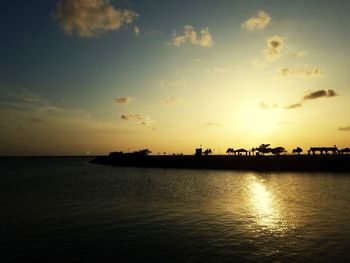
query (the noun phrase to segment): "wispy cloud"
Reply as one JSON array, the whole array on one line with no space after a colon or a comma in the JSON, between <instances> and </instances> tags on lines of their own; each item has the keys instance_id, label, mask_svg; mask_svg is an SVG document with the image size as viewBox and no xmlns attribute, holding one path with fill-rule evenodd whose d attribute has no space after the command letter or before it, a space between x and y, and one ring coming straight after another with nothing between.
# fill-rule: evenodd
<instances>
[{"instance_id":1,"label":"wispy cloud","mask_svg":"<svg viewBox=\"0 0 350 263\"><path fill-rule=\"evenodd\" d=\"M302 107L304 105L301 103L293 103L295 104L291 104L284 107L286 109L294 109Z\"/></svg>"},{"instance_id":2,"label":"wispy cloud","mask_svg":"<svg viewBox=\"0 0 350 263\"><path fill-rule=\"evenodd\" d=\"M134 98L132 97L126 96L128 97L116 97L114 101L116 102L114 103L121 104L127 104L131 102Z\"/></svg>"},{"instance_id":3,"label":"wispy cloud","mask_svg":"<svg viewBox=\"0 0 350 263\"><path fill-rule=\"evenodd\" d=\"M278 104L268 104L264 102L261 102L259 106L260 109L268 109L277 108L278 106Z\"/></svg>"},{"instance_id":4,"label":"wispy cloud","mask_svg":"<svg viewBox=\"0 0 350 263\"><path fill-rule=\"evenodd\" d=\"M326 90L322 89L323 90L312 91L307 93L303 98L303 100L312 100L320 98L329 98L337 96L337 94L334 90L330 89Z\"/></svg>"},{"instance_id":5,"label":"wispy cloud","mask_svg":"<svg viewBox=\"0 0 350 263\"><path fill-rule=\"evenodd\" d=\"M200 58L196 58L191 60L193 61L191 62L201 62L203 60Z\"/></svg>"},{"instance_id":6,"label":"wispy cloud","mask_svg":"<svg viewBox=\"0 0 350 263\"><path fill-rule=\"evenodd\" d=\"M278 74L283 77L298 76L310 77L317 76L322 76L324 73L324 71L318 68L288 68L287 67L279 69Z\"/></svg>"},{"instance_id":7,"label":"wispy cloud","mask_svg":"<svg viewBox=\"0 0 350 263\"><path fill-rule=\"evenodd\" d=\"M132 113L127 113L123 114L119 117L123 120L143 120L145 117L143 115Z\"/></svg>"},{"instance_id":8,"label":"wispy cloud","mask_svg":"<svg viewBox=\"0 0 350 263\"><path fill-rule=\"evenodd\" d=\"M9 109L9 108L21 110L27 110L46 107L50 105L49 101L42 98L38 95L25 90L18 91L16 92L0 88L0 108L4 108Z\"/></svg>"},{"instance_id":9,"label":"wispy cloud","mask_svg":"<svg viewBox=\"0 0 350 263\"><path fill-rule=\"evenodd\" d=\"M209 28L205 28L200 31L200 34L197 34L193 26L187 25L184 28L184 34L182 35L177 35L176 32L173 33L171 41L171 44L178 47L188 42L196 46L203 47L209 47L213 45L214 43L213 39L209 31Z\"/></svg>"},{"instance_id":10,"label":"wispy cloud","mask_svg":"<svg viewBox=\"0 0 350 263\"><path fill-rule=\"evenodd\" d=\"M261 9L258 13L252 16L241 24L241 27L250 31L260 30L263 29L270 23L271 19L270 15L262 10Z\"/></svg>"},{"instance_id":11,"label":"wispy cloud","mask_svg":"<svg viewBox=\"0 0 350 263\"><path fill-rule=\"evenodd\" d=\"M213 67L211 71L211 72L220 74L224 73L228 73L229 71L228 69L220 67Z\"/></svg>"},{"instance_id":12,"label":"wispy cloud","mask_svg":"<svg viewBox=\"0 0 350 263\"><path fill-rule=\"evenodd\" d=\"M138 26L134 26L133 30L134 28L134 34L137 36L139 36L141 32L139 27Z\"/></svg>"},{"instance_id":13,"label":"wispy cloud","mask_svg":"<svg viewBox=\"0 0 350 263\"><path fill-rule=\"evenodd\" d=\"M121 10L117 9L107 0L61 0L52 14L58 21L61 27L64 32L71 35L76 32L79 36L84 38L93 37L97 37L107 31L117 30L128 24L131 24L138 15L138 14L130 10Z\"/></svg>"},{"instance_id":14,"label":"wispy cloud","mask_svg":"<svg viewBox=\"0 0 350 263\"><path fill-rule=\"evenodd\" d=\"M36 124L44 124L45 122L45 121L39 118L34 117L30 117L29 120L31 123Z\"/></svg>"},{"instance_id":15,"label":"wispy cloud","mask_svg":"<svg viewBox=\"0 0 350 263\"><path fill-rule=\"evenodd\" d=\"M27 90L15 91L6 90L0 88L0 118L6 126L11 127L14 129L24 129L28 130L37 129L44 130L47 132L52 131L56 134L61 134L57 131L64 131L68 132L75 131L89 130L89 132L107 129L115 130L117 127L114 123L103 121L99 121L93 118L88 112L75 108L69 108L56 105L50 101L36 94L32 93ZM28 123L33 124L28 126Z\"/></svg>"},{"instance_id":16,"label":"wispy cloud","mask_svg":"<svg viewBox=\"0 0 350 263\"><path fill-rule=\"evenodd\" d=\"M338 131L346 131L346 132L350 131L350 126L340 126L339 128L338 126Z\"/></svg>"},{"instance_id":17,"label":"wispy cloud","mask_svg":"<svg viewBox=\"0 0 350 263\"><path fill-rule=\"evenodd\" d=\"M220 123L216 122L209 122L204 125L206 126L215 127L219 127L222 125Z\"/></svg>"},{"instance_id":18,"label":"wispy cloud","mask_svg":"<svg viewBox=\"0 0 350 263\"><path fill-rule=\"evenodd\" d=\"M293 57L298 58L300 58L307 55L308 53L305 51L289 51L288 54Z\"/></svg>"},{"instance_id":19,"label":"wispy cloud","mask_svg":"<svg viewBox=\"0 0 350 263\"><path fill-rule=\"evenodd\" d=\"M162 103L166 104L170 104L172 105L181 103L184 100L180 97L175 96L169 96L167 97L166 97L162 99Z\"/></svg>"},{"instance_id":20,"label":"wispy cloud","mask_svg":"<svg viewBox=\"0 0 350 263\"><path fill-rule=\"evenodd\" d=\"M283 38L279 36L275 35L277 36L268 37L266 41L267 45L267 48L263 50L263 54L266 60L268 61L272 61L280 57L284 44Z\"/></svg>"}]
</instances>

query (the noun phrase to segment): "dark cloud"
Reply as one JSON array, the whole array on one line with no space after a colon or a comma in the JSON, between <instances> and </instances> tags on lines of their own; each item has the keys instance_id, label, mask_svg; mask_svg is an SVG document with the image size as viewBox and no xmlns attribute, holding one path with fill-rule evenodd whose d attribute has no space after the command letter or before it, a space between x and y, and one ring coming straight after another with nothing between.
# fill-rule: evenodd
<instances>
[{"instance_id":1,"label":"dark cloud","mask_svg":"<svg viewBox=\"0 0 350 263\"><path fill-rule=\"evenodd\" d=\"M115 99L115 103L120 104L126 104L130 103L133 98L131 97L116 97Z\"/></svg>"},{"instance_id":2,"label":"dark cloud","mask_svg":"<svg viewBox=\"0 0 350 263\"><path fill-rule=\"evenodd\" d=\"M287 109L294 109L299 108L303 106L301 103L297 103L289 105L288 105L283 108Z\"/></svg>"},{"instance_id":3,"label":"dark cloud","mask_svg":"<svg viewBox=\"0 0 350 263\"><path fill-rule=\"evenodd\" d=\"M272 61L278 58L279 58L283 48L283 38L279 36L274 36L267 38L267 47L263 52L264 56L265 54L265 59L269 61Z\"/></svg>"},{"instance_id":4,"label":"dark cloud","mask_svg":"<svg viewBox=\"0 0 350 263\"><path fill-rule=\"evenodd\" d=\"M327 98L337 96L336 92L334 90L330 89L326 90L319 90L311 92L307 94L303 97L303 100L311 100L321 98Z\"/></svg>"},{"instance_id":5,"label":"dark cloud","mask_svg":"<svg viewBox=\"0 0 350 263\"><path fill-rule=\"evenodd\" d=\"M339 126L338 131L350 131L350 126L346 126L344 127L340 127Z\"/></svg>"},{"instance_id":6,"label":"dark cloud","mask_svg":"<svg viewBox=\"0 0 350 263\"><path fill-rule=\"evenodd\" d=\"M124 113L126 114L122 114L120 118L124 120L129 120L133 119L136 120L140 120L144 119L144 116L143 116L139 114L129 113Z\"/></svg>"}]
</instances>

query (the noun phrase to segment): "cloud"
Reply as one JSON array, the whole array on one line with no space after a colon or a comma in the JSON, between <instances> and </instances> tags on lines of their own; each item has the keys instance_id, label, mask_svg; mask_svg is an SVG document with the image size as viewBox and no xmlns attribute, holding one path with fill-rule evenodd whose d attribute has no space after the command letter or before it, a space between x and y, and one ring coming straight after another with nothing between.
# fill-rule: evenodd
<instances>
[{"instance_id":1,"label":"cloud","mask_svg":"<svg viewBox=\"0 0 350 263\"><path fill-rule=\"evenodd\" d=\"M163 103L168 104L177 104L182 102L184 100L180 97L175 97L169 96L171 97L165 97L162 101Z\"/></svg>"},{"instance_id":2,"label":"cloud","mask_svg":"<svg viewBox=\"0 0 350 263\"><path fill-rule=\"evenodd\" d=\"M283 77L296 76L306 76L304 77L320 76L324 74L323 70L316 68L290 68L284 67L286 68L281 68L278 72L279 75Z\"/></svg>"},{"instance_id":3,"label":"cloud","mask_svg":"<svg viewBox=\"0 0 350 263\"><path fill-rule=\"evenodd\" d=\"M29 120L31 123L36 124L43 124L44 122L44 120L34 117L30 117Z\"/></svg>"},{"instance_id":4,"label":"cloud","mask_svg":"<svg viewBox=\"0 0 350 263\"><path fill-rule=\"evenodd\" d=\"M288 52L289 55L293 57L298 58L302 57L308 54L306 51L292 51Z\"/></svg>"},{"instance_id":5,"label":"cloud","mask_svg":"<svg viewBox=\"0 0 350 263\"><path fill-rule=\"evenodd\" d=\"M288 105L283 108L287 109L294 109L299 108L303 106L302 103L297 103L289 105Z\"/></svg>"},{"instance_id":6,"label":"cloud","mask_svg":"<svg viewBox=\"0 0 350 263\"><path fill-rule=\"evenodd\" d=\"M278 106L278 104L274 104L270 105L264 102L261 102L259 106L260 109L268 109L277 108Z\"/></svg>"},{"instance_id":7,"label":"cloud","mask_svg":"<svg viewBox=\"0 0 350 263\"><path fill-rule=\"evenodd\" d=\"M220 123L216 122L209 122L204 125L208 126L215 127L219 127L222 125Z\"/></svg>"},{"instance_id":8,"label":"cloud","mask_svg":"<svg viewBox=\"0 0 350 263\"><path fill-rule=\"evenodd\" d=\"M338 131L350 131L350 126L347 126L343 127L341 125L338 129Z\"/></svg>"},{"instance_id":9,"label":"cloud","mask_svg":"<svg viewBox=\"0 0 350 263\"><path fill-rule=\"evenodd\" d=\"M22 90L17 92L7 90L0 88L0 108L4 108L8 109L9 108L21 110L21 109L26 110L28 110L36 108L41 108L46 107L50 103L46 100L41 98L41 97L26 90Z\"/></svg>"},{"instance_id":10,"label":"cloud","mask_svg":"<svg viewBox=\"0 0 350 263\"><path fill-rule=\"evenodd\" d=\"M267 41L267 47L264 51L263 49L263 54L266 60L268 61L272 61L280 57L282 49L284 44L283 39L282 37L275 35L277 36L274 36L267 38L266 43Z\"/></svg>"},{"instance_id":11,"label":"cloud","mask_svg":"<svg viewBox=\"0 0 350 263\"><path fill-rule=\"evenodd\" d=\"M137 37L138 36L140 35L140 30L138 26L134 26L134 33Z\"/></svg>"},{"instance_id":12,"label":"cloud","mask_svg":"<svg viewBox=\"0 0 350 263\"><path fill-rule=\"evenodd\" d=\"M311 100L321 98L328 98L332 97L337 96L336 92L334 90L330 89L326 90L319 90L310 92L306 94L303 98L303 100Z\"/></svg>"},{"instance_id":13,"label":"cloud","mask_svg":"<svg viewBox=\"0 0 350 263\"><path fill-rule=\"evenodd\" d=\"M330 89L326 90L321 90L313 91L309 92L305 95L304 96L300 102L285 106L284 108L287 109L294 109L302 107L305 102L309 100L313 100L321 98L328 98L338 96L334 90Z\"/></svg>"},{"instance_id":14,"label":"cloud","mask_svg":"<svg viewBox=\"0 0 350 263\"><path fill-rule=\"evenodd\" d=\"M202 60L202 58L196 58L191 61L193 62L201 62Z\"/></svg>"},{"instance_id":15,"label":"cloud","mask_svg":"<svg viewBox=\"0 0 350 263\"><path fill-rule=\"evenodd\" d=\"M97 132L103 130L116 130L116 124L111 122L95 120L88 112L75 108L68 108L56 105L44 98L38 95L25 90L15 91L7 90L0 88L0 118L5 125L10 128L16 130L25 130L27 134L29 131L37 133L39 131L48 135L52 133L60 137L62 132L69 132L76 131L89 130L89 132ZM28 125L28 123L34 124L36 125Z\"/></svg>"},{"instance_id":16,"label":"cloud","mask_svg":"<svg viewBox=\"0 0 350 263\"><path fill-rule=\"evenodd\" d=\"M229 71L227 69L219 67L215 67L210 70L214 73L220 73L218 74L222 73L226 73Z\"/></svg>"},{"instance_id":17,"label":"cloud","mask_svg":"<svg viewBox=\"0 0 350 263\"><path fill-rule=\"evenodd\" d=\"M138 120L143 120L144 118L144 116L139 114L130 113L127 113L123 114L119 117L123 120L133 120L131 119Z\"/></svg>"},{"instance_id":18,"label":"cloud","mask_svg":"<svg viewBox=\"0 0 350 263\"><path fill-rule=\"evenodd\" d=\"M118 10L111 5L108 0L61 0L52 14L58 21L63 31L72 36L75 32L81 37L86 38L99 36L103 33L109 31L117 30L127 25L132 23L135 18L139 15L131 10Z\"/></svg>"},{"instance_id":19,"label":"cloud","mask_svg":"<svg viewBox=\"0 0 350 263\"><path fill-rule=\"evenodd\" d=\"M114 101L116 102L114 103L121 104L126 104L130 103L133 99L133 97L116 97Z\"/></svg>"},{"instance_id":20,"label":"cloud","mask_svg":"<svg viewBox=\"0 0 350 263\"><path fill-rule=\"evenodd\" d=\"M271 19L270 15L262 10L261 10L255 15L254 15L247 20L241 24L241 27L250 31L260 30L263 29L270 23Z\"/></svg>"},{"instance_id":21,"label":"cloud","mask_svg":"<svg viewBox=\"0 0 350 263\"><path fill-rule=\"evenodd\" d=\"M188 42L196 46L203 47L208 47L213 46L214 42L208 28L205 28L201 30L200 34L197 35L197 34L193 27L187 24L184 28L184 34L182 35L177 35L174 31L172 36L171 43L172 44L178 47Z\"/></svg>"}]
</instances>

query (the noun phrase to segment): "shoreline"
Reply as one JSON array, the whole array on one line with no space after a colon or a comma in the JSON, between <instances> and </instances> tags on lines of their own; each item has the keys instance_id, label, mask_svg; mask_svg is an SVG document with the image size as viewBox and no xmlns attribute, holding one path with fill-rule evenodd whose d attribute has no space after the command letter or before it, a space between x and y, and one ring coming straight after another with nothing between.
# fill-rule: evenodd
<instances>
[{"instance_id":1,"label":"shoreline","mask_svg":"<svg viewBox=\"0 0 350 263\"><path fill-rule=\"evenodd\" d=\"M226 156L222 155L200 156L186 155L164 156L149 155L147 156L135 156L121 155L119 156L99 156L90 161L90 163L104 165L121 166L142 167L165 168L203 169L234 170L270 171L294 171L337 172L350 172L350 155L295 155L265 156L234 156L230 155Z\"/></svg>"}]
</instances>

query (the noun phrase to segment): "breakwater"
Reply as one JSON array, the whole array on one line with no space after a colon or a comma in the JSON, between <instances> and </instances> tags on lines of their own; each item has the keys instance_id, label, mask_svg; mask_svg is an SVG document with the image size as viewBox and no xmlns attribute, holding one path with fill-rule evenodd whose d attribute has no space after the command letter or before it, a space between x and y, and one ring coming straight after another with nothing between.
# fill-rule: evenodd
<instances>
[{"instance_id":1,"label":"breakwater","mask_svg":"<svg viewBox=\"0 0 350 263\"><path fill-rule=\"evenodd\" d=\"M153 155L143 156L122 155L118 156L99 156L90 161L91 163L108 165L123 166L146 167L171 168L200 169L213 169L236 170L275 171L316 171L339 172L350 172L350 155L291 155L269 156L218 156L220 155L206 156L179 155L173 156L157 156Z\"/></svg>"}]
</instances>

